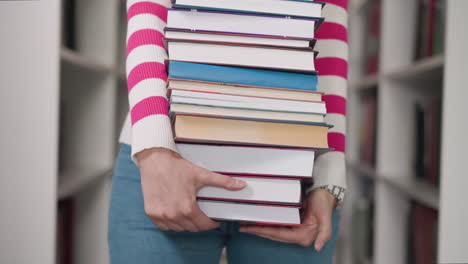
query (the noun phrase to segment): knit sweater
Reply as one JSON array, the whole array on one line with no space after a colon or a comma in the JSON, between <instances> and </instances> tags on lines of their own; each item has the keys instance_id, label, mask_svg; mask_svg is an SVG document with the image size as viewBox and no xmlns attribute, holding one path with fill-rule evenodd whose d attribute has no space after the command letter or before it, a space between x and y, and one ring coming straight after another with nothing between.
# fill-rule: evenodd
<instances>
[{"instance_id":1,"label":"knit sweater","mask_svg":"<svg viewBox=\"0 0 468 264\"><path fill-rule=\"evenodd\" d=\"M171 6L171 0L127 0L127 15L128 25L127 34L126 67L128 94L130 110L121 133L120 142L132 145L132 159L136 153L145 149L157 147L166 148L177 152L172 131L169 115L169 105L166 93L167 72L164 61L168 57L163 39L164 35L163 31L167 20L167 8ZM324 92L323 100L325 101L327 110L326 122L334 126L328 132L329 146L335 150L317 156L314 168L314 188L326 186L334 186L346 188L345 165L345 150L346 110L348 53L347 34L347 6L348 0L321 0L326 3L323 12L325 21L320 27L316 34L317 40L316 49L319 53L314 64L319 73L319 91Z\"/></svg>"}]
</instances>

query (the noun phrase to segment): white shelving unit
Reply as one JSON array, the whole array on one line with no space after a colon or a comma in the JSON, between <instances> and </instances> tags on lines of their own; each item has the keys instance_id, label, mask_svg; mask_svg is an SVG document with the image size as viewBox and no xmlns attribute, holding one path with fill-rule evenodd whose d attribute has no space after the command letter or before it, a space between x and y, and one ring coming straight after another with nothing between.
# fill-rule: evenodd
<instances>
[{"instance_id":1,"label":"white shelving unit","mask_svg":"<svg viewBox=\"0 0 468 264\"><path fill-rule=\"evenodd\" d=\"M45 1L0 1L1 62L2 70L1 87L9 87L6 94L2 94L2 113L15 113L16 118L1 119L3 124L9 124L13 131L1 135L2 155L1 163L2 173L8 174L0 186L1 208L3 219L0 230L0 263L55 263L56 247L56 225L57 205L59 200L70 198L74 199L73 263L80 264L98 263L102 264L109 263L107 244L107 219L112 169L116 154L117 140L125 115L128 110L123 67L126 16L125 11L125 1L105 0L75 0L76 51L61 45L61 29L62 5L66 0Z\"/></svg>"},{"instance_id":2,"label":"white shelving unit","mask_svg":"<svg viewBox=\"0 0 468 264\"><path fill-rule=\"evenodd\" d=\"M347 140L349 188L346 205L343 210L342 233L337 263L370 263L383 264L406 263L407 253L407 224L410 202L413 200L439 211L437 263L464 263L468 261L468 225L468 206L464 198L466 194L464 190L468 184L468 178L464 172L468 159L464 152L468 146L466 117L468 113L468 108L464 102L468 92L464 87L466 82L466 69L468 37L464 30L467 21L463 11L468 9L468 1L458 0L447 0L446 33L444 55L429 58L414 62L414 52L417 0L381 0L379 64L379 73L366 77L362 70L363 60L363 41L365 21L363 12L369 0L351 0L349 18L350 48L350 91L348 103L348 131ZM442 120L440 182L440 189L417 179L413 173L414 131L413 103L417 100L426 100L431 96L443 96ZM357 261L353 260L352 241L349 230L351 221L352 205L358 201L358 181L362 176L375 185L374 195L375 209L374 214L373 259ZM378 103L377 124L376 168L371 168L359 162L359 143L361 102L362 96L368 93L376 93Z\"/></svg>"}]
</instances>

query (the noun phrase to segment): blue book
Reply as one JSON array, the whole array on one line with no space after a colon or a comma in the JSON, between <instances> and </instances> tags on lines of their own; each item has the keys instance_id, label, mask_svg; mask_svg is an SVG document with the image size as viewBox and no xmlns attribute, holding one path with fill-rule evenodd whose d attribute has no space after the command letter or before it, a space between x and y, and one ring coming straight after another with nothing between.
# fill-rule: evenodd
<instances>
[{"instance_id":1,"label":"blue book","mask_svg":"<svg viewBox=\"0 0 468 264\"><path fill-rule=\"evenodd\" d=\"M310 91L317 91L318 76L314 74L308 74L288 72L258 69L227 66L182 62L178 61L169 61L169 77L172 78L193 80L245 85L266 87L292 89Z\"/></svg>"}]
</instances>

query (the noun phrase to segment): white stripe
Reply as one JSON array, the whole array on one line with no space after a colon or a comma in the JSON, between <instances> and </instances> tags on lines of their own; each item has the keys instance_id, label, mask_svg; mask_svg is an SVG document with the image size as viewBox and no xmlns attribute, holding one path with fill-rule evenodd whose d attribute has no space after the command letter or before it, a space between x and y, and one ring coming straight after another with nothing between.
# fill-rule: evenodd
<instances>
[{"instance_id":1,"label":"white stripe","mask_svg":"<svg viewBox=\"0 0 468 264\"><path fill-rule=\"evenodd\" d=\"M345 156L344 153L335 151L321 154L316 159L314 163L313 175L314 179L314 184L313 189L326 185L334 185L339 187L346 188L345 160Z\"/></svg>"},{"instance_id":2,"label":"white stripe","mask_svg":"<svg viewBox=\"0 0 468 264\"><path fill-rule=\"evenodd\" d=\"M340 77L334 76L319 76L318 85L318 89L320 92L324 92L327 94L333 95L337 95L341 96L345 98L347 97L347 80L344 79Z\"/></svg>"},{"instance_id":3,"label":"white stripe","mask_svg":"<svg viewBox=\"0 0 468 264\"><path fill-rule=\"evenodd\" d=\"M146 79L136 84L129 93L128 96L129 100L130 108L131 109L139 102L144 99L153 96L161 96L166 97L167 92L166 87L166 82L160 79L154 78Z\"/></svg>"},{"instance_id":4,"label":"white stripe","mask_svg":"<svg viewBox=\"0 0 468 264\"><path fill-rule=\"evenodd\" d=\"M127 9L129 9L133 4L141 2L150 2L159 4L166 7L171 7L171 0L127 0Z\"/></svg>"},{"instance_id":5,"label":"white stripe","mask_svg":"<svg viewBox=\"0 0 468 264\"><path fill-rule=\"evenodd\" d=\"M127 77L132 69L136 66L142 63L147 62L158 62L163 63L167 58L167 54L166 50L159 46L155 45L142 45L132 50L129 54L126 61L126 67Z\"/></svg>"},{"instance_id":6,"label":"white stripe","mask_svg":"<svg viewBox=\"0 0 468 264\"><path fill-rule=\"evenodd\" d=\"M336 23L342 25L347 28L348 20L348 15L347 11L343 8L339 6L327 3L323 9L323 16L325 17L325 21L327 22L331 22Z\"/></svg>"},{"instance_id":7,"label":"white stripe","mask_svg":"<svg viewBox=\"0 0 468 264\"><path fill-rule=\"evenodd\" d=\"M166 25L166 23L156 16L151 14L142 14L134 16L128 21L127 37L127 41L131 35L135 32L139 30L146 29L153 29L163 33Z\"/></svg>"},{"instance_id":8,"label":"white stripe","mask_svg":"<svg viewBox=\"0 0 468 264\"><path fill-rule=\"evenodd\" d=\"M133 125L132 134L132 158L137 153L143 151L141 150L157 147L161 147L177 151L174 141L171 126L170 118L165 115L152 115L144 118L139 121Z\"/></svg>"},{"instance_id":9,"label":"white stripe","mask_svg":"<svg viewBox=\"0 0 468 264\"><path fill-rule=\"evenodd\" d=\"M335 132L339 133L346 134L346 118L344 115L338 114L327 114L325 117L325 123L335 126L329 129L329 132Z\"/></svg>"},{"instance_id":10,"label":"white stripe","mask_svg":"<svg viewBox=\"0 0 468 264\"><path fill-rule=\"evenodd\" d=\"M348 44L345 42L339 40L327 39L318 39L315 48L319 53L316 58L327 57L335 57L340 58L346 60L348 60Z\"/></svg>"}]
</instances>

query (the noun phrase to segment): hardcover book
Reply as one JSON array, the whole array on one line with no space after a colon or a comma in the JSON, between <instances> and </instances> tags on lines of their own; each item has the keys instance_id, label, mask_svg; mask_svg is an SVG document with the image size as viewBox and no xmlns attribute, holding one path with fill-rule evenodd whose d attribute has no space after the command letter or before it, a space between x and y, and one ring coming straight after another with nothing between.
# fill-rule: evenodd
<instances>
[{"instance_id":1,"label":"hardcover book","mask_svg":"<svg viewBox=\"0 0 468 264\"><path fill-rule=\"evenodd\" d=\"M215 172L234 175L255 175L281 177L290 177L311 178L312 176L315 155L315 151L310 149L285 148L271 147L245 146L196 144L177 143L176 146L181 156L196 165Z\"/></svg>"},{"instance_id":2,"label":"hardcover book","mask_svg":"<svg viewBox=\"0 0 468 264\"><path fill-rule=\"evenodd\" d=\"M221 143L237 145L248 145L271 146L323 149L328 150L328 132L329 126L325 125L296 123L279 123L241 119L188 115L176 115L174 124L175 138L177 142L194 142L213 143L211 144Z\"/></svg>"},{"instance_id":3,"label":"hardcover book","mask_svg":"<svg viewBox=\"0 0 468 264\"><path fill-rule=\"evenodd\" d=\"M322 9L325 3L316 1L278 0L238 0L234 1L228 0L173 0L173 7L180 8L184 8L204 10L209 10L233 12L239 12L257 14L268 14L314 18L322 16Z\"/></svg>"},{"instance_id":4,"label":"hardcover book","mask_svg":"<svg viewBox=\"0 0 468 264\"><path fill-rule=\"evenodd\" d=\"M270 178L266 177L242 176L235 176L234 178L245 181L247 186L244 189L235 191L227 190L224 188L212 186L203 186L197 193L197 197L201 199L232 201L237 202L260 203L292 205L301 206L301 181L298 179Z\"/></svg>"},{"instance_id":5,"label":"hardcover book","mask_svg":"<svg viewBox=\"0 0 468 264\"><path fill-rule=\"evenodd\" d=\"M224 83L242 85L291 89L310 91L317 91L318 76L315 74L308 74L289 72L277 71L261 69L247 68L227 66L193 63L174 61L169 61L169 78L196 80L203 81Z\"/></svg>"}]
</instances>

